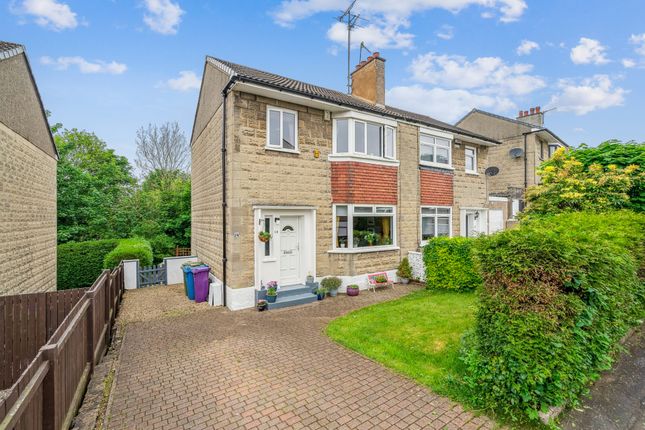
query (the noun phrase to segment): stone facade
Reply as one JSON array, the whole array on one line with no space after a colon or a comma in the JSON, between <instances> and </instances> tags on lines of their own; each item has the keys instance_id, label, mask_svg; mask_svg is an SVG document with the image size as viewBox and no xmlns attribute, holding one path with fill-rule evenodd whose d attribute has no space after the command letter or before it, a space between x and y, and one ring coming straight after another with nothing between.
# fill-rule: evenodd
<instances>
[{"instance_id":1,"label":"stone facade","mask_svg":"<svg viewBox=\"0 0 645 430\"><path fill-rule=\"evenodd\" d=\"M453 236L462 235L461 228L460 210L463 208L487 208L487 201L486 182L487 178L484 173L487 164L488 148L483 146L461 144L453 146L452 160L454 169L454 204L452 216L453 218ZM476 149L477 174L469 173L465 172L465 152L466 146Z\"/></svg>"},{"instance_id":2,"label":"stone facade","mask_svg":"<svg viewBox=\"0 0 645 430\"><path fill-rule=\"evenodd\" d=\"M0 295L5 295L49 291L56 290L56 244L57 238L56 223L57 211L56 188L56 160L5 125L0 122L0 277Z\"/></svg>"}]
</instances>

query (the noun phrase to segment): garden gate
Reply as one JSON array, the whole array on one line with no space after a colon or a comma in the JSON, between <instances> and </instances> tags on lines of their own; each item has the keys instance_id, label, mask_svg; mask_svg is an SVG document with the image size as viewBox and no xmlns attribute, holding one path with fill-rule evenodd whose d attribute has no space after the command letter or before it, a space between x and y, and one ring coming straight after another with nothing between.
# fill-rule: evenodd
<instances>
[{"instance_id":1,"label":"garden gate","mask_svg":"<svg viewBox=\"0 0 645 430\"><path fill-rule=\"evenodd\" d=\"M167 270L166 265L162 263L162 264L139 268L139 281L138 288L142 288L147 286L158 285L167 285Z\"/></svg>"}]
</instances>

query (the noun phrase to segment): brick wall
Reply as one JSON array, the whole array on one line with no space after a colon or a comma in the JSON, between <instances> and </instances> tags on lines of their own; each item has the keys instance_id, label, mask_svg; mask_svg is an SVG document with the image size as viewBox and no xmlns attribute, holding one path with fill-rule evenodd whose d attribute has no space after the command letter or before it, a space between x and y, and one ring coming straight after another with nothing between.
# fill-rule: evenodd
<instances>
[{"instance_id":1,"label":"brick wall","mask_svg":"<svg viewBox=\"0 0 645 430\"><path fill-rule=\"evenodd\" d=\"M331 162L331 179L332 201L336 203L368 203L397 205L397 192L398 168L374 164L355 162L338 162Z\"/></svg>"},{"instance_id":2,"label":"brick wall","mask_svg":"<svg viewBox=\"0 0 645 430\"><path fill-rule=\"evenodd\" d=\"M0 122L0 210L0 294L4 295L48 291L56 290L57 221L56 174L56 162L57 161Z\"/></svg>"},{"instance_id":3,"label":"brick wall","mask_svg":"<svg viewBox=\"0 0 645 430\"><path fill-rule=\"evenodd\" d=\"M420 180L420 201L421 205L428 205L449 206L453 206L453 174L424 169L419 172Z\"/></svg>"}]
</instances>

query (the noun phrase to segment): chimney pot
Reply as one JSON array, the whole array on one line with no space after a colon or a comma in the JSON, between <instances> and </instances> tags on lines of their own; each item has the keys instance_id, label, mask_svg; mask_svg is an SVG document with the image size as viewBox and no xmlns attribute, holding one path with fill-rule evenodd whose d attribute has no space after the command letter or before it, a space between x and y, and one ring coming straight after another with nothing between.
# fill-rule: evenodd
<instances>
[{"instance_id":1,"label":"chimney pot","mask_svg":"<svg viewBox=\"0 0 645 430\"><path fill-rule=\"evenodd\" d=\"M519 118L523 117L523 110L520 110L518 116L519 117L521 117Z\"/></svg>"},{"instance_id":2,"label":"chimney pot","mask_svg":"<svg viewBox=\"0 0 645 430\"><path fill-rule=\"evenodd\" d=\"M522 116L528 116L529 115L529 111L524 111L524 115Z\"/></svg>"},{"instance_id":3,"label":"chimney pot","mask_svg":"<svg viewBox=\"0 0 645 430\"><path fill-rule=\"evenodd\" d=\"M380 54L379 52L375 52L371 55L375 58L377 58L381 55Z\"/></svg>"},{"instance_id":4,"label":"chimney pot","mask_svg":"<svg viewBox=\"0 0 645 430\"><path fill-rule=\"evenodd\" d=\"M373 60L373 56L370 55L369 57L368 55L367 62L371 62L369 61Z\"/></svg>"},{"instance_id":5,"label":"chimney pot","mask_svg":"<svg viewBox=\"0 0 645 430\"><path fill-rule=\"evenodd\" d=\"M535 108L530 108L530 113L531 115L535 114Z\"/></svg>"},{"instance_id":6,"label":"chimney pot","mask_svg":"<svg viewBox=\"0 0 645 430\"><path fill-rule=\"evenodd\" d=\"M541 109L541 108L540 106L536 106L535 108L535 112L538 113L540 113Z\"/></svg>"},{"instance_id":7,"label":"chimney pot","mask_svg":"<svg viewBox=\"0 0 645 430\"><path fill-rule=\"evenodd\" d=\"M364 66L367 62L368 61L364 60L360 62L359 65L360 67Z\"/></svg>"}]
</instances>

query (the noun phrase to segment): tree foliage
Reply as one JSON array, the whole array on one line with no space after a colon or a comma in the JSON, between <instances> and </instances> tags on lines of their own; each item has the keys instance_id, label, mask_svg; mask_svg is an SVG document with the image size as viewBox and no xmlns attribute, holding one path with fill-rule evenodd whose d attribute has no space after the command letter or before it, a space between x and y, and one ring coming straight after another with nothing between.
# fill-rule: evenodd
<instances>
[{"instance_id":1,"label":"tree foliage","mask_svg":"<svg viewBox=\"0 0 645 430\"><path fill-rule=\"evenodd\" d=\"M181 130L177 122L167 122L160 126L149 124L146 128L142 127L137 131L136 146L137 144L136 159L136 164L145 177L154 171L158 176L167 173L172 174L177 171L187 171L189 166L190 159L189 155L190 153L184 133Z\"/></svg>"},{"instance_id":2,"label":"tree foliage","mask_svg":"<svg viewBox=\"0 0 645 430\"><path fill-rule=\"evenodd\" d=\"M627 208L641 212L645 212L645 143L625 142L611 140L592 148L585 145L567 152L558 149L552 159L542 164L539 172L542 179L542 184L531 188L527 192L528 209L527 214L543 214L582 210L602 211L610 209Z\"/></svg>"}]
</instances>

